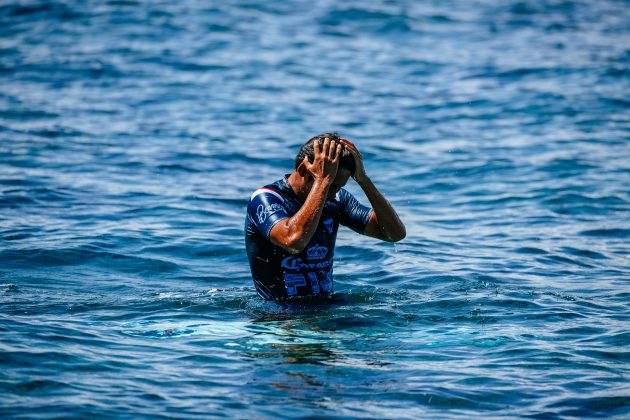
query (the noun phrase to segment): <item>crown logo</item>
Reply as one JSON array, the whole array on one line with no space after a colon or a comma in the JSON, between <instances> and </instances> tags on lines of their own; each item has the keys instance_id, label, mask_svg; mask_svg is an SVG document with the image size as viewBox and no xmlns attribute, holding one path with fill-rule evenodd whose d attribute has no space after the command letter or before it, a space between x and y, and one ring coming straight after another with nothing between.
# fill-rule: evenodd
<instances>
[{"instance_id":1,"label":"crown logo","mask_svg":"<svg viewBox=\"0 0 630 420\"><path fill-rule=\"evenodd\" d=\"M328 248L315 244L315 245L307 250L307 259L310 260L316 260L325 258L326 254L327 254Z\"/></svg>"}]
</instances>

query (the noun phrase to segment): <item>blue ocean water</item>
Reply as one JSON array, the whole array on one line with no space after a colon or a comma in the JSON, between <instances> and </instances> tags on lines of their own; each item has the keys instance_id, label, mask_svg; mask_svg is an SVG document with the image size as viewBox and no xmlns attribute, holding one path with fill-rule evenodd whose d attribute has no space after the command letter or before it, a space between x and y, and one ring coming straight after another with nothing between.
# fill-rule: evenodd
<instances>
[{"instance_id":1,"label":"blue ocean water","mask_svg":"<svg viewBox=\"0 0 630 420\"><path fill-rule=\"evenodd\" d=\"M431 418L510 417L555 418L628 417L630 412L630 3L621 0L319 1L168 1L25 0L0 2L0 411L3 418ZM397 244L382 243L341 230L335 257L335 298L329 303L276 304L260 300L253 289L244 248L243 221L250 192L290 171L298 146L311 136L328 130L338 130L362 149L368 173L397 209L407 227L408 238ZM365 202L360 189L350 183L348 189Z\"/></svg>"}]
</instances>

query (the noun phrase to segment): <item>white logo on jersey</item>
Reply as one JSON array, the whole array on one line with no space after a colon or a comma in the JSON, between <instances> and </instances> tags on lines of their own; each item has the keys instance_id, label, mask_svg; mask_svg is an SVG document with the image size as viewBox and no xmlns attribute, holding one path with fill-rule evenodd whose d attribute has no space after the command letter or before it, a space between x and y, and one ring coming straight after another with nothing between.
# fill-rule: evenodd
<instances>
[{"instance_id":1,"label":"white logo on jersey","mask_svg":"<svg viewBox=\"0 0 630 420\"><path fill-rule=\"evenodd\" d=\"M264 223L268 216L273 213L278 211L282 211L283 210L282 206L276 203L274 203L270 205L266 207L265 207L261 203L257 208L256 214L260 224Z\"/></svg>"}]
</instances>

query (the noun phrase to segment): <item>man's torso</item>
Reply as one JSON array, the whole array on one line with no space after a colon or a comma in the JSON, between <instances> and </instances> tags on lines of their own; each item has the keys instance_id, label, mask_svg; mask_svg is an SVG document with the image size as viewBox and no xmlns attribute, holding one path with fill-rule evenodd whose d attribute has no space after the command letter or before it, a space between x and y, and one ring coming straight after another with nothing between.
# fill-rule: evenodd
<instances>
[{"instance_id":1,"label":"man's torso","mask_svg":"<svg viewBox=\"0 0 630 420\"><path fill-rule=\"evenodd\" d=\"M246 246L254 283L259 294L266 299L282 299L297 296L328 295L333 292L333 254L339 223L343 224L358 232L362 232L369 218L371 209L362 205L349 193L342 188L334 200L327 200L323 209L317 229L304 250L298 254L292 254L282 248L271 243L269 239L269 233L275 224L295 214L303 204L297 197L285 178L258 189L251 197L249 202L245 228L246 238Z\"/></svg>"}]
</instances>

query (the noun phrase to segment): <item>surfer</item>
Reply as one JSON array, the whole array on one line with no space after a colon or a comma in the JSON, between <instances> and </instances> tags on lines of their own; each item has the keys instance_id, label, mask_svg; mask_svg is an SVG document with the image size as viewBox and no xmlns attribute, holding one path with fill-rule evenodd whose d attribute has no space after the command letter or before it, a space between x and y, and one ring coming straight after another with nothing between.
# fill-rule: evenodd
<instances>
[{"instance_id":1,"label":"surfer","mask_svg":"<svg viewBox=\"0 0 630 420\"><path fill-rule=\"evenodd\" d=\"M245 232L247 253L256 290L265 299L279 300L297 296L330 295L333 290L333 257L337 231L340 224L364 235L391 242L401 241L406 235L406 229L392 206L379 191L366 174L361 154L353 143L335 133L325 133L309 139L300 149L295 159L295 167L292 173L273 183L259 188L251 196L247 210ZM351 176L361 188L371 204L371 208L360 203L356 198L343 188Z\"/></svg>"}]
</instances>

